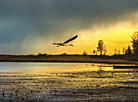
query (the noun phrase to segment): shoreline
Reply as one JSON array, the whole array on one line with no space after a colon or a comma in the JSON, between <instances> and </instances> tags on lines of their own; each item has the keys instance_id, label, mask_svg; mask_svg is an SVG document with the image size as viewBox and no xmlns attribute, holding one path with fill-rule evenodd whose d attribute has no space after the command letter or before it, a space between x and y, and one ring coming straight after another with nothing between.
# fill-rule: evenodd
<instances>
[{"instance_id":1,"label":"shoreline","mask_svg":"<svg viewBox=\"0 0 138 102\"><path fill-rule=\"evenodd\" d=\"M79 55L43 55L39 56L29 55L0 55L0 62L43 62L47 63L45 62L54 63L98 63L113 64L133 64L138 65L138 61L133 58L134 57L118 56L111 56L113 57L107 56L102 56L86 55L87 56Z\"/></svg>"}]
</instances>

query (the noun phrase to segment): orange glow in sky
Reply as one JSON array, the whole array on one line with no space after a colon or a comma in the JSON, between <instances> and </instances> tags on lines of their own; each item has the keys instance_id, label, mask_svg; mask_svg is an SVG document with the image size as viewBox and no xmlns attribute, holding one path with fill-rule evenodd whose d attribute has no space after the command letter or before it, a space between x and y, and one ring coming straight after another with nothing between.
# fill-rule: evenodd
<instances>
[{"instance_id":1,"label":"orange glow in sky","mask_svg":"<svg viewBox=\"0 0 138 102\"><path fill-rule=\"evenodd\" d=\"M88 53L86 54L92 54L92 50L96 50L98 43L99 40L103 40L105 45L106 45L107 50L107 54L114 54L114 51L115 49L120 50L120 54L125 46L126 49L129 44L131 47L131 36L133 35L134 31L137 31L137 27L138 25L136 22L138 16L137 12L136 14L132 14L132 17L124 19L125 20L119 20L118 22L109 24L106 27L106 24L99 24L99 27L97 23L95 26L91 26L90 28L81 30L77 32L74 33L70 32L65 32L64 36L58 37L59 36L53 36L53 38L55 37L55 39L54 39L50 41L45 39L45 37L37 37L37 41L36 39L34 44L34 41L33 44L29 42L28 44L31 44L33 49L32 53L38 54L40 51L40 53L55 54L60 54L64 53L71 54L81 54L85 51L84 50ZM71 42L69 42L75 46L73 47L69 46L63 47L64 46L58 47L57 47L51 44L54 42L57 42L61 43L72 37L77 34L78 36L78 38ZM70 33L72 35L69 35ZM67 33L68 35L66 35ZM28 50L30 50L29 48ZM27 52L27 49L26 50ZM35 51L37 52L34 52Z\"/></svg>"},{"instance_id":2,"label":"orange glow in sky","mask_svg":"<svg viewBox=\"0 0 138 102\"><path fill-rule=\"evenodd\" d=\"M106 45L107 50L107 54L114 54L114 52L115 48L121 51L119 52L122 53L122 51L123 47L127 48L128 45L131 45L131 37L133 33L136 29L129 23L131 22L122 22L124 23L119 23L115 25L111 25L111 26L100 29L96 28L93 29L93 28L87 30L81 31L77 33L80 36L77 39L71 42L74 46L75 47L61 47L57 48L56 46L52 46L51 48L51 44L49 47L50 49L49 54L50 52L55 54L60 53L78 54L82 54L84 50L89 54L92 54L92 52L94 49L95 51L99 40L103 40L105 45Z\"/></svg>"}]
</instances>

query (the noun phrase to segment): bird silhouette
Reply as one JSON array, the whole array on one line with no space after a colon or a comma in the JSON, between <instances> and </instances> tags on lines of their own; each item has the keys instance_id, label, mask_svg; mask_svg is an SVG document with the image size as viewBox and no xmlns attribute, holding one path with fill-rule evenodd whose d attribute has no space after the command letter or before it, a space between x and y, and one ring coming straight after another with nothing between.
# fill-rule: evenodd
<instances>
[{"instance_id":1,"label":"bird silhouette","mask_svg":"<svg viewBox=\"0 0 138 102\"><path fill-rule=\"evenodd\" d=\"M53 43L53 45L57 45L57 47L62 46L74 46L71 44L67 44L70 42L74 40L79 36L77 35L75 35L75 36L69 39L62 43Z\"/></svg>"}]
</instances>

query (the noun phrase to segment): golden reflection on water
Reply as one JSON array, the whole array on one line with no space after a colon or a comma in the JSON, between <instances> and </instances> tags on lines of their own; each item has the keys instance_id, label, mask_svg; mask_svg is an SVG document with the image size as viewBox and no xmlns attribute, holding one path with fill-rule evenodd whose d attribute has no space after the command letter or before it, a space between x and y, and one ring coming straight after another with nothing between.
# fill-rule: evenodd
<instances>
[{"instance_id":1,"label":"golden reflection on water","mask_svg":"<svg viewBox=\"0 0 138 102\"><path fill-rule=\"evenodd\" d=\"M19 102L24 98L24 99L29 100L35 100L44 99L42 100L50 99L50 102L52 101L53 97L56 99L62 96L62 100L63 99L65 94L66 96L64 97L69 97L70 100L72 98L71 97L75 96L74 99L78 98L74 95L81 96L77 99L83 98L82 99L86 98L86 96L94 98L100 97L104 97L106 99L110 99L111 96L115 98L123 97L125 96L122 95L127 94L128 89L126 90L124 89L120 91L119 89L117 88L138 87L138 75L137 70L133 69L113 69L113 67L109 66L99 66L99 64L95 65L85 64L87 65L75 64L71 66L73 67L49 69L42 68L40 69L34 68L36 69L19 70L12 72L1 72L0 75L0 92L2 93L3 90L7 90L5 92L5 97L8 99L19 99ZM0 93L0 100L4 98L3 97ZM14 96L9 96L9 94L11 94ZM124 90L124 94L123 92L122 94L121 92ZM120 92L121 93L117 93L119 90ZM133 92L131 93L128 94L133 94ZM17 92L17 95L14 93Z\"/></svg>"},{"instance_id":2,"label":"golden reflection on water","mask_svg":"<svg viewBox=\"0 0 138 102\"><path fill-rule=\"evenodd\" d=\"M88 71L113 71L113 67L100 67L96 66L84 65L77 65L73 68L65 68L61 69L63 68L59 69L61 68L51 69L52 68L44 69L45 68L41 69L36 69L22 70L22 72L27 72L36 73L40 72L38 73L49 72L55 72L59 73L68 72L75 72Z\"/></svg>"}]
</instances>

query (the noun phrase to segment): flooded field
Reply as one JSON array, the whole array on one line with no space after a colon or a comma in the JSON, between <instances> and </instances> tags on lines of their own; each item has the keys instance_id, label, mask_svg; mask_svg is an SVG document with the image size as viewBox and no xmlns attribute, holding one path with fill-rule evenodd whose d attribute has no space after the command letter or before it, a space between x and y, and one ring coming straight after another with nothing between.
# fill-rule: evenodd
<instances>
[{"instance_id":1,"label":"flooded field","mask_svg":"<svg viewBox=\"0 0 138 102\"><path fill-rule=\"evenodd\" d=\"M83 63L13 63L7 62L9 63L3 62L5 63L0 63L0 102L138 102L138 69L113 69L112 65L103 64Z\"/></svg>"}]
</instances>

